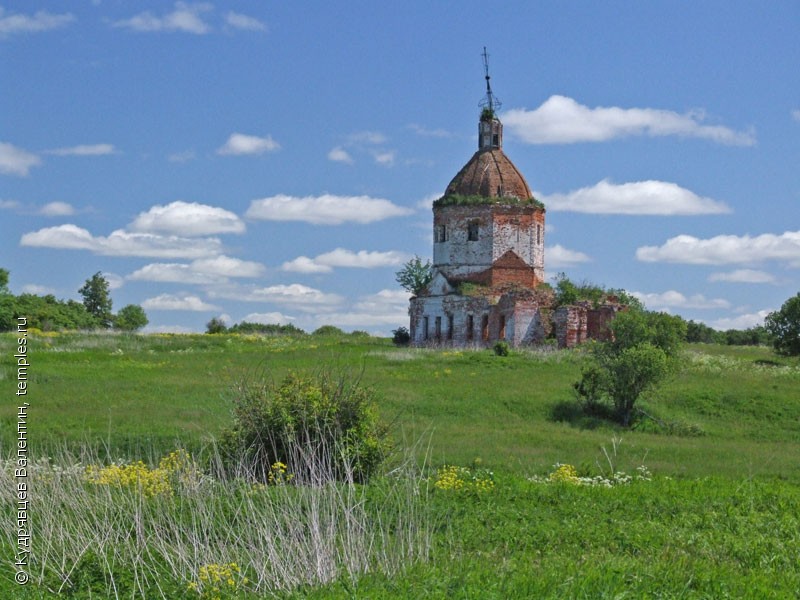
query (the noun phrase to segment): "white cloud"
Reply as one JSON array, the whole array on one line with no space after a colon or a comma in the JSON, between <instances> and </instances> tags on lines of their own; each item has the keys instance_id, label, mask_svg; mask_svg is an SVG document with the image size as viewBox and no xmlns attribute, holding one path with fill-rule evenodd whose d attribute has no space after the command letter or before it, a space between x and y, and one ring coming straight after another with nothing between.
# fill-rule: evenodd
<instances>
[{"instance_id":1,"label":"white cloud","mask_svg":"<svg viewBox=\"0 0 800 600\"><path fill-rule=\"evenodd\" d=\"M107 237L93 235L87 230L72 224L65 224L54 227L45 228L24 234L20 241L20 246L88 250L100 255L117 256L134 256L160 258L173 258L192 259L218 255L221 251L221 242L215 238L192 239L174 236L164 236L146 233L132 233L121 230L114 231Z\"/></svg>"},{"instance_id":2,"label":"white cloud","mask_svg":"<svg viewBox=\"0 0 800 600\"><path fill-rule=\"evenodd\" d=\"M791 266L800 268L800 231L787 232L780 235L764 234L753 237L749 236L722 235L707 239L701 239L688 235L681 235L671 238L661 246L646 246L638 248L636 252L637 259L644 262L666 262L703 265L748 264L769 260L785 261Z\"/></svg>"},{"instance_id":3,"label":"white cloud","mask_svg":"<svg viewBox=\"0 0 800 600\"><path fill-rule=\"evenodd\" d=\"M168 294L162 294L153 298L146 299L141 305L145 310L186 311L191 311L198 312L219 310L219 307L205 302L197 296L185 295L180 296Z\"/></svg>"},{"instance_id":4,"label":"white cloud","mask_svg":"<svg viewBox=\"0 0 800 600\"><path fill-rule=\"evenodd\" d=\"M763 325L766 317L771 311L766 310L762 310L755 313L744 314L731 318L721 318L707 323L716 330L724 331L731 329L742 330L761 325Z\"/></svg>"},{"instance_id":5,"label":"white cloud","mask_svg":"<svg viewBox=\"0 0 800 600\"><path fill-rule=\"evenodd\" d=\"M211 258L206 258L198 259L192 262L191 267L194 271L207 274L225 277L242 278L251 278L260 277L264 272L264 266L257 262L251 261L247 261L222 255Z\"/></svg>"},{"instance_id":6,"label":"white cloud","mask_svg":"<svg viewBox=\"0 0 800 600\"><path fill-rule=\"evenodd\" d=\"M766 283L776 283L775 277L767 272L749 269L742 269L729 272L720 272L712 273L707 280L714 282L751 283L759 284Z\"/></svg>"},{"instance_id":7,"label":"white cloud","mask_svg":"<svg viewBox=\"0 0 800 600\"><path fill-rule=\"evenodd\" d=\"M75 209L69 204L64 202L56 201L47 204L41 207L38 212L39 215L50 217L67 216L75 214Z\"/></svg>"},{"instance_id":8,"label":"white cloud","mask_svg":"<svg viewBox=\"0 0 800 600\"><path fill-rule=\"evenodd\" d=\"M363 196L339 196L327 194L319 196L294 197L286 195L279 195L252 201L246 214L247 218L277 221L301 221L313 224L337 225L347 222L364 224L389 218L411 214L411 210L394 204L388 200Z\"/></svg>"},{"instance_id":9,"label":"white cloud","mask_svg":"<svg viewBox=\"0 0 800 600\"><path fill-rule=\"evenodd\" d=\"M36 284L26 284L21 287L21 292L25 294L31 294L44 296L47 295L55 294L56 290L50 287L40 285Z\"/></svg>"},{"instance_id":10,"label":"white cloud","mask_svg":"<svg viewBox=\"0 0 800 600\"><path fill-rule=\"evenodd\" d=\"M212 284L221 282L223 279L215 275L199 272L192 269L190 264L176 263L153 263L144 266L127 276L127 279L135 281L150 281L167 283L200 284Z\"/></svg>"},{"instance_id":11,"label":"white cloud","mask_svg":"<svg viewBox=\"0 0 800 600\"><path fill-rule=\"evenodd\" d=\"M280 149L280 145L270 136L265 137L261 137L237 133L232 133L224 145L217 150L217 154L222 155L248 155L261 154L265 152L271 152Z\"/></svg>"},{"instance_id":12,"label":"white cloud","mask_svg":"<svg viewBox=\"0 0 800 600\"><path fill-rule=\"evenodd\" d=\"M196 34L206 34L211 30L210 26L202 20L201 14L213 10L212 4L206 3L196 3L176 2L174 11L161 16L156 16L148 11L137 14L129 19L118 21L112 24L116 27L128 28L140 32L180 32Z\"/></svg>"},{"instance_id":13,"label":"white cloud","mask_svg":"<svg viewBox=\"0 0 800 600\"><path fill-rule=\"evenodd\" d=\"M348 144L365 144L376 145L386 143L387 137L382 133L375 131L362 131L348 135Z\"/></svg>"},{"instance_id":14,"label":"white cloud","mask_svg":"<svg viewBox=\"0 0 800 600\"><path fill-rule=\"evenodd\" d=\"M355 252L337 247L335 250L319 255L313 259L303 256L283 264L282 270L307 273L324 273L331 272L334 267L362 268L375 268L401 265L411 257L398 251L390 251L384 252L363 250Z\"/></svg>"},{"instance_id":15,"label":"white cloud","mask_svg":"<svg viewBox=\"0 0 800 600\"><path fill-rule=\"evenodd\" d=\"M346 150L339 146L337 146L330 150L327 156L328 159L335 162L342 162L348 164L353 164L353 159L349 153Z\"/></svg>"},{"instance_id":16,"label":"white cloud","mask_svg":"<svg viewBox=\"0 0 800 600\"><path fill-rule=\"evenodd\" d=\"M23 33L33 33L51 30L63 27L74 21L75 17L71 13L61 14L53 14L42 10L38 11L31 16L22 14L9 14L0 6L0 38L10 34Z\"/></svg>"},{"instance_id":17,"label":"white cloud","mask_svg":"<svg viewBox=\"0 0 800 600\"><path fill-rule=\"evenodd\" d=\"M189 264L177 263L154 263L146 265L130 274L127 279L131 280L165 282L192 284L214 284L223 282L230 278L252 278L261 276L265 269L260 263L242 260L222 255L218 257L198 259Z\"/></svg>"},{"instance_id":18,"label":"white cloud","mask_svg":"<svg viewBox=\"0 0 800 600\"><path fill-rule=\"evenodd\" d=\"M93 156L110 155L116 153L115 147L111 144L102 143L104 144L80 145L69 147L59 148L47 151L48 154L63 156Z\"/></svg>"},{"instance_id":19,"label":"white cloud","mask_svg":"<svg viewBox=\"0 0 800 600\"><path fill-rule=\"evenodd\" d=\"M8 143L0 142L0 174L14 175L19 176L27 176L31 168L41 164L41 159L36 155L16 147Z\"/></svg>"},{"instance_id":20,"label":"white cloud","mask_svg":"<svg viewBox=\"0 0 800 600\"><path fill-rule=\"evenodd\" d=\"M424 127L417 124L410 124L409 128L413 130L416 134L427 137L449 138L454 137L452 133L440 128L434 129L429 129Z\"/></svg>"},{"instance_id":21,"label":"white cloud","mask_svg":"<svg viewBox=\"0 0 800 600\"><path fill-rule=\"evenodd\" d=\"M577 264L591 261L590 257L582 252L570 250L558 244L545 249L545 257L548 268L559 267L565 267Z\"/></svg>"},{"instance_id":22,"label":"white cloud","mask_svg":"<svg viewBox=\"0 0 800 600\"><path fill-rule=\"evenodd\" d=\"M706 197L701 197L692 192L673 183L652 180L617 184L604 180L590 187L585 187L568 193L537 196L546 204L548 210L600 214L653 215L689 215L731 213L725 204Z\"/></svg>"},{"instance_id":23,"label":"white cloud","mask_svg":"<svg viewBox=\"0 0 800 600\"><path fill-rule=\"evenodd\" d=\"M683 114L661 109L605 107L589 108L568 97L553 95L535 110L513 109L503 114L502 119L507 131L521 140L533 144L563 144L581 142L597 142L634 135L696 137L730 145L752 145L756 143L753 132L737 132L726 127L702 124L705 117L702 111L693 111Z\"/></svg>"},{"instance_id":24,"label":"white cloud","mask_svg":"<svg viewBox=\"0 0 800 600\"><path fill-rule=\"evenodd\" d=\"M176 201L164 206L158 205L151 207L148 211L140 213L128 227L134 231L157 233L167 233L190 237L227 233L244 233L245 225L239 217L233 212L221 208L192 202Z\"/></svg>"},{"instance_id":25,"label":"white cloud","mask_svg":"<svg viewBox=\"0 0 800 600\"><path fill-rule=\"evenodd\" d=\"M180 163L184 163L192 161L196 158L196 154L194 150L189 150L170 154L167 158L169 162Z\"/></svg>"},{"instance_id":26,"label":"white cloud","mask_svg":"<svg viewBox=\"0 0 800 600\"><path fill-rule=\"evenodd\" d=\"M267 31L267 27L264 23L257 19L243 14L236 13L231 11L227 13L225 20L228 25L234 28L243 30L254 31Z\"/></svg>"},{"instance_id":27,"label":"white cloud","mask_svg":"<svg viewBox=\"0 0 800 600\"><path fill-rule=\"evenodd\" d=\"M377 151L373 153L373 157L376 163L386 166L392 166L394 163L396 154L395 151Z\"/></svg>"},{"instance_id":28,"label":"white cloud","mask_svg":"<svg viewBox=\"0 0 800 600\"><path fill-rule=\"evenodd\" d=\"M290 323L296 319L290 316L285 315L279 312L269 312L267 313L251 313L245 316L242 320L250 323L273 324L285 325Z\"/></svg>"},{"instance_id":29,"label":"white cloud","mask_svg":"<svg viewBox=\"0 0 800 600\"><path fill-rule=\"evenodd\" d=\"M402 290L390 290L384 289L374 294L362 296L352 309L343 313L335 313L327 314L318 319L319 324L329 323L344 327L400 326L408 323L408 311L410 294Z\"/></svg>"},{"instance_id":30,"label":"white cloud","mask_svg":"<svg viewBox=\"0 0 800 600\"><path fill-rule=\"evenodd\" d=\"M441 197L443 195L440 193L434 193L425 197L418 202L416 206L420 209L428 211L432 210L433 202ZM428 226L428 224L425 225Z\"/></svg>"},{"instance_id":31,"label":"white cloud","mask_svg":"<svg viewBox=\"0 0 800 600\"><path fill-rule=\"evenodd\" d=\"M243 301L271 303L288 306L296 310L307 312L314 312L327 309L341 304L345 299L339 295L326 293L314 288L299 284L282 284L261 288L234 286L209 290L210 296Z\"/></svg>"},{"instance_id":32,"label":"white cloud","mask_svg":"<svg viewBox=\"0 0 800 600\"><path fill-rule=\"evenodd\" d=\"M793 120L800 122L800 109L796 109L798 110L792 110L791 113Z\"/></svg>"},{"instance_id":33,"label":"white cloud","mask_svg":"<svg viewBox=\"0 0 800 600\"><path fill-rule=\"evenodd\" d=\"M20 206L19 202L12 200L4 200L0 199L0 210L13 210L19 208Z\"/></svg>"},{"instance_id":34,"label":"white cloud","mask_svg":"<svg viewBox=\"0 0 800 600\"><path fill-rule=\"evenodd\" d=\"M730 304L727 300L721 299L707 299L700 294L689 297L675 290L670 290L663 293L650 293L632 292L632 295L644 303L649 310L665 309L670 308L695 309L722 309L729 308Z\"/></svg>"}]
</instances>

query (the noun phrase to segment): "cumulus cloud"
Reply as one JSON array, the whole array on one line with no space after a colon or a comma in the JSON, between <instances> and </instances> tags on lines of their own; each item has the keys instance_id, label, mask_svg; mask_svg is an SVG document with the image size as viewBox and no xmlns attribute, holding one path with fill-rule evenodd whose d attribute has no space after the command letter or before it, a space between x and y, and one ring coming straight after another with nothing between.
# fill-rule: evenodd
<instances>
[{"instance_id":1,"label":"cumulus cloud","mask_svg":"<svg viewBox=\"0 0 800 600\"><path fill-rule=\"evenodd\" d=\"M145 310L184 311L204 312L208 311L221 310L216 306L205 302L197 296L189 295L180 295L162 294L153 298L146 299L141 305Z\"/></svg>"},{"instance_id":2,"label":"cumulus cloud","mask_svg":"<svg viewBox=\"0 0 800 600\"><path fill-rule=\"evenodd\" d=\"M324 292L320 290L299 284L281 284L262 288L235 286L224 288L216 288L208 292L211 296L243 301L271 303L288 307L306 312L313 312L340 305L345 300L341 296Z\"/></svg>"},{"instance_id":3,"label":"cumulus cloud","mask_svg":"<svg viewBox=\"0 0 800 600\"><path fill-rule=\"evenodd\" d=\"M194 284L213 284L223 282L230 278L253 278L261 276L265 270L260 263L242 260L222 255L212 258L198 259L188 264L182 263L154 263L146 265L129 275L127 279L132 280Z\"/></svg>"},{"instance_id":4,"label":"cumulus cloud","mask_svg":"<svg viewBox=\"0 0 800 600\"><path fill-rule=\"evenodd\" d=\"M720 235L709 239L701 239L688 235L681 235L671 238L661 246L646 246L636 249L636 259L645 262L665 262L702 265L749 264L770 260L784 261L793 267L800 267L800 231L788 231L780 235L770 234L751 236Z\"/></svg>"},{"instance_id":5,"label":"cumulus cloud","mask_svg":"<svg viewBox=\"0 0 800 600\"><path fill-rule=\"evenodd\" d=\"M38 212L39 215L50 217L69 216L75 214L75 209L69 203L58 201L47 204L41 207Z\"/></svg>"},{"instance_id":6,"label":"cumulus cloud","mask_svg":"<svg viewBox=\"0 0 800 600\"><path fill-rule=\"evenodd\" d=\"M330 150L327 156L329 160L336 162L342 162L348 164L353 164L353 158L343 147L337 146Z\"/></svg>"},{"instance_id":7,"label":"cumulus cloud","mask_svg":"<svg viewBox=\"0 0 800 600\"><path fill-rule=\"evenodd\" d=\"M361 131L349 135L347 139L349 144L363 144L376 145L386 143L388 140L384 134L376 131Z\"/></svg>"},{"instance_id":8,"label":"cumulus cloud","mask_svg":"<svg viewBox=\"0 0 800 600\"><path fill-rule=\"evenodd\" d=\"M708 280L712 282L750 283L758 284L769 283L776 283L775 277L769 273L759 270L745 269L741 269L730 272L719 272L713 273L709 276Z\"/></svg>"},{"instance_id":9,"label":"cumulus cloud","mask_svg":"<svg viewBox=\"0 0 800 600\"><path fill-rule=\"evenodd\" d=\"M26 284L22 286L21 291L22 293L27 294L41 295L41 296L53 294L53 295L57 293L55 289L50 287L36 284Z\"/></svg>"},{"instance_id":10,"label":"cumulus cloud","mask_svg":"<svg viewBox=\"0 0 800 600\"><path fill-rule=\"evenodd\" d=\"M267 27L264 23L257 19L243 14L236 13L231 11L225 17L226 24L236 29L251 31L267 31Z\"/></svg>"},{"instance_id":11,"label":"cumulus cloud","mask_svg":"<svg viewBox=\"0 0 800 600\"><path fill-rule=\"evenodd\" d=\"M252 155L279 150L280 146L271 136L261 137L237 133L232 133L224 145L217 150L217 154L222 155Z\"/></svg>"},{"instance_id":12,"label":"cumulus cloud","mask_svg":"<svg viewBox=\"0 0 800 600\"><path fill-rule=\"evenodd\" d=\"M69 147L59 148L47 151L48 154L60 156L97 156L108 155L116 153L114 145L105 143L100 144L86 145L80 145Z\"/></svg>"},{"instance_id":13,"label":"cumulus cloud","mask_svg":"<svg viewBox=\"0 0 800 600\"><path fill-rule=\"evenodd\" d=\"M570 250L560 245L556 244L555 246L549 247L545 250L546 261L549 268L567 267L577 264L591 261L590 257L582 252Z\"/></svg>"},{"instance_id":14,"label":"cumulus cloud","mask_svg":"<svg viewBox=\"0 0 800 600\"><path fill-rule=\"evenodd\" d=\"M19 176L27 176L31 168L41 164L41 159L36 155L14 146L8 143L0 142L0 174L14 175Z\"/></svg>"},{"instance_id":15,"label":"cumulus cloud","mask_svg":"<svg viewBox=\"0 0 800 600\"><path fill-rule=\"evenodd\" d=\"M285 315L280 312L268 312L266 313L251 313L245 316L242 320L251 323L286 325L297 319L293 317Z\"/></svg>"},{"instance_id":16,"label":"cumulus cloud","mask_svg":"<svg viewBox=\"0 0 800 600\"><path fill-rule=\"evenodd\" d=\"M291 261L285 262L282 266L282 270L291 272L314 273L329 273L336 267L363 268L375 268L401 265L411 257L398 251L390 251L384 252L363 250L356 252L340 248L336 249L313 258L301 256Z\"/></svg>"},{"instance_id":17,"label":"cumulus cloud","mask_svg":"<svg viewBox=\"0 0 800 600\"><path fill-rule=\"evenodd\" d=\"M791 115L794 121L800 122L800 109L795 110L791 111Z\"/></svg>"},{"instance_id":18,"label":"cumulus cloud","mask_svg":"<svg viewBox=\"0 0 800 600\"><path fill-rule=\"evenodd\" d=\"M214 9L210 3L196 3L176 2L172 12L159 16L154 15L149 11L142 12L130 18L112 23L116 27L126 28L139 32L181 32L201 35L210 32L211 28L203 19L201 15Z\"/></svg>"},{"instance_id":19,"label":"cumulus cloud","mask_svg":"<svg viewBox=\"0 0 800 600\"><path fill-rule=\"evenodd\" d=\"M144 212L140 213L128 227L134 231L167 233L188 237L227 233L244 233L245 225L237 215L230 211L221 208L192 202L176 201L164 206L157 205Z\"/></svg>"},{"instance_id":20,"label":"cumulus cloud","mask_svg":"<svg viewBox=\"0 0 800 600\"><path fill-rule=\"evenodd\" d=\"M278 195L253 201L246 213L247 218L276 221L301 221L313 224L337 225L347 222L365 224L389 218L411 214L411 210L394 204L388 200L363 196L339 196L327 194L319 196L296 197L285 195Z\"/></svg>"},{"instance_id":21,"label":"cumulus cloud","mask_svg":"<svg viewBox=\"0 0 800 600\"><path fill-rule=\"evenodd\" d=\"M319 324L329 323L345 327L399 326L408 323L408 302L411 294L401 290L388 290L384 289L374 294L361 296L351 309L346 312L326 314L319 319Z\"/></svg>"},{"instance_id":22,"label":"cumulus cloud","mask_svg":"<svg viewBox=\"0 0 800 600\"><path fill-rule=\"evenodd\" d=\"M34 33L52 30L63 27L75 21L75 17L71 13L59 14L55 14L42 10L38 11L32 15L8 13L0 6L0 37L4 37L12 34L23 33Z\"/></svg>"},{"instance_id":23,"label":"cumulus cloud","mask_svg":"<svg viewBox=\"0 0 800 600\"><path fill-rule=\"evenodd\" d=\"M19 202L12 200L4 200L0 199L0 210L11 210L18 209L20 206Z\"/></svg>"},{"instance_id":24,"label":"cumulus cloud","mask_svg":"<svg viewBox=\"0 0 800 600\"><path fill-rule=\"evenodd\" d=\"M213 238L196 239L174 236L165 236L147 233L132 233L122 230L113 231L109 236L94 236L87 230L72 224L65 224L54 227L44 228L34 232L25 233L20 240L20 246L66 249L88 250L96 254L111 256L135 256L146 257L192 259L220 255L222 246L220 240Z\"/></svg>"},{"instance_id":25,"label":"cumulus cloud","mask_svg":"<svg viewBox=\"0 0 800 600\"><path fill-rule=\"evenodd\" d=\"M173 153L167 156L168 162L180 163L184 163L189 162L195 159L196 155L195 151L191 150L186 151Z\"/></svg>"},{"instance_id":26,"label":"cumulus cloud","mask_svg":"<svg viewBox=\"0 0 800 600\"><path fill-rule=\"evenodd\" d=\"M755 313L744 314L730 318L722 318L708 322L708 325L720 331L725 331L730 329L741 330L748 329L752 327L763 325L766 317L772 311L762 310Z\"/></svg>"},{"instance_id":27,"label":"cumulus cloud","mask_svg":"<svg viewBox=\"0 0 800 600\"><path fill-rule=\"evenodd\" d=\"M417 134L421 136L430 137L445 138L449 138L454 137L452 133L440 128L434 129L429 129L424 127L417 124L410 124L409 127L412 130Z\"/></svg>"},{"instance_id":28,"label":"cumulus cloud","mask_svg":"<svg viewBox=\"0 0 800 600\"><path fill-rule=\"evenodd\" d=\"M593 186L583 188L564 194L558 194L537 196L546 204L548 210L600 214L651 215L685 215L718 214L731 212L728 206L721 202L706 197L702 197L674 183L650 180L620 184L615 184L608 180L603 180Z\"/></svg>"},{"instance_id":29,"label":"cumulus cloud","mask_svg":"<svg viewBox=\"0 0 800 600\"><path fill-rule=\"evenodd\" d=\"M374 159L376 163L385 166L392 166L394 163L396 154L395 151L376 151L372 153Z\"/></svg>"},{"instance_id":30,"label":"cumulus cloud","mask_svg":"<svg viewBox=\"0 0 800 600\"><path fill-rule=\"evenodd\" d=\"M513 109L503 114L502 119L507 131L524 142L532 144L564 144L582 142L599 142L627 136L673 136L703 138L722 144L747 146L755 144L754 132L739 132L723 126L702 124L706 115L701 111L692 111L682 114L666 110L643 108L600 107L592 108L580 104L571 98L554 94L535 110Z\"/></svg>"},{"instance_id":31,"label":"cumulus cloud","mask_svg":"<svg viewBox=\"0 0 800 600\"><path fill-rule=\"evenodd\" d=\"M662 293L650 293L632 292L632 295L644 303L647 308L651 310L676 308L687 309L722 309L729 308L730 304L727 300L721 299L707 299L702 295L699 294L688 297L678 291L670 290Z\"/></svg>"}]
</instances>

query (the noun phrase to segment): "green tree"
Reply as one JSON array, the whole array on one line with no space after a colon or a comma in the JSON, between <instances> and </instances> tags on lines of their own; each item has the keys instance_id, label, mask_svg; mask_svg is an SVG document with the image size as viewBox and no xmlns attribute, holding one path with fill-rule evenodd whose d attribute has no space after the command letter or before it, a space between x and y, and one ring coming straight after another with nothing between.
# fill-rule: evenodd
<instances>
[{"instance_id":1,"label":"green tree","mask_svg":"<svg viewBox=\"0 0 800 600\"><path fill-rule=\"evenodd\" d=\"M85 284L78 290L79 294L83 297L83 303L87 311L94 319L98 327L107 329L113 324L112 302L108 280L104 278L101 272L97 272L91 278L86 280Z\"/></svg>"},{"instance_id":2,"label":"green tree","mask_svg":"<svg viewBox=\"0 0 800 600\"><path fill-rule=\"evenodd\" d=\"M114 327L119 330L132 332L140 329L146 326L149 321L143 308L139 305L129 304L122 308L117 314L114 319Z\"/></svg>"},{"instance_id":3,"label":"green tree","mask_svg":"<svg viewBox=\"0 0 800 600\"><path fill-rule=\"evenodd\" d=\"M14 325L14 297L10 293L8 289L9 275L9 271L0 267L0 331L10 331Z\"/></svg>"},{"instance_id":4,"label":"green tree","mask_svg":"<svg viewBox=\"0 0 800 600\"><path fill-rule=\"evenodd\" d=\"M596 413L597 406L609 401L613 407L614 417L626 427L631 425L636 401L643 393L656 387L676 366L682 343L686 336L686 323L681 318L661 313L633 310L619 312L610 325L613 336L611 342L594 342L580 378L573 386L578 396L585 404L586 409Z\"/></svg>"},{"instance_id":5,"label":"green tree","mask_svg":"<svg viewBox=\"0 0 800 600\"><path fill-rule=\"evenodd\" d=\"M227 332L227 327L224 321L217 317L213 317L206 325L206 334L218 334Z\"/></svg>"},{"instance_id":6,"label":"green tree","mask_svg":"<svg viewBox=\"0 0 800 600\"><path fill-rule=\"evenodd\" d=\"M0 267L0 295L6 295L10 293L8 288L9 278L10 274L8 270Z\"/></svg>"},{"instance_id":7,"label":"green tree","mask_svg":"<svg viewBox=\"0 0 800 600\"><path fill-rule=\"evenodd\" d=\"M421 258L415 255L412 259L408 261L400 271L396 272L396 280L402 287L415 296L421 295L433 278L432 266L429 260L423 263Z\"/></svg>"},{"instance_id":8,"label":"green tree","mask_svg":"<svg viewBox=\"0 0 800 600\"><path fill-rule=\"evenodd\" d=\"M780 310L772 312L766 317L765 326L767 330L773 337L773 346L776 352L783 355L792 356L800 356L800 292L797 295L785 301Z\"/></svg>"}]
</instances>

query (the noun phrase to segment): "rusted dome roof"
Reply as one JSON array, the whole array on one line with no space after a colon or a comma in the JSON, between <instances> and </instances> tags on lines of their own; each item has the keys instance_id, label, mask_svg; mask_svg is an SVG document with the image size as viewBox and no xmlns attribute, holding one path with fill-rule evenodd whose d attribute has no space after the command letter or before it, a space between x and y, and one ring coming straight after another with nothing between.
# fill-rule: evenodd
<instances>
[{"instance_id":1,"label":"rusted dome roof","mask_svg":"<svg viewBox=\"0 0 800 600\"><path fill-rule=\"evenodd\" d=\"M475 153L467 163L452 180L445 191L445 196L481 196L495 199L504 197L525 200L534 198L524 177L505 154L501 148L495 147L482 149Z\"/></svg>"}]
</instances>

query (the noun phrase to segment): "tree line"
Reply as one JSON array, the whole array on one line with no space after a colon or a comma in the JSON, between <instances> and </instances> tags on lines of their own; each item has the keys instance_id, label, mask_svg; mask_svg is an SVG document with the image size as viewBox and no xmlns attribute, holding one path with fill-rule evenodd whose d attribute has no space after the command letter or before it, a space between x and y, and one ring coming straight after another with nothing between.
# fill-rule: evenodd
<instances>
[{"instance_id":1,"label":"tree line","mask_svg":"<svg viewBox=\"0 0 800 600\"><path fill-rule=\"evenodd\" d=\"M45 331L70 330L106 330L111 329L130 332L137 331L149 323L145 312L140 306L133 304L126 305L115 314L112 309L113 305L108 281L99 271L90 277L78 291L82 298L82 302L57 299L53 294L41 295L26 293L13 295L8 288L10 274L7 269L0 268L0 331L9 331L16 327L17 317L26 317L29 328L35 328Z\"/></svg>"}]
</instances>

